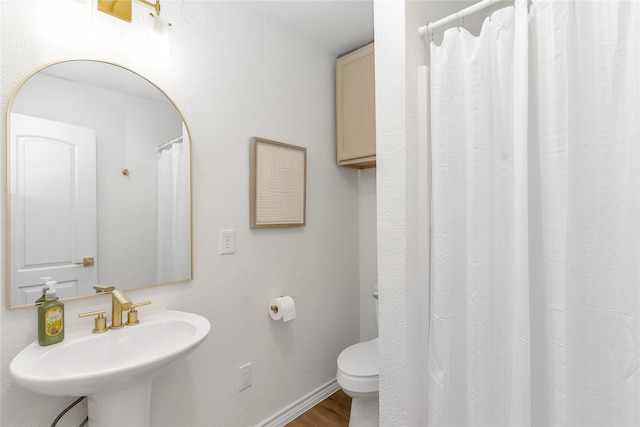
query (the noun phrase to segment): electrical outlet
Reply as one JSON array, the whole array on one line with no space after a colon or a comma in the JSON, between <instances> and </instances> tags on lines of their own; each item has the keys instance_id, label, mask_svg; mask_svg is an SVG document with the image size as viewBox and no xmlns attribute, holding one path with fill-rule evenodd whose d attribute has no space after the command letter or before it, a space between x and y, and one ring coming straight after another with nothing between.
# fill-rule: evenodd
<instances>
[{"instance_id":1,"label":"electrical outlet","mask_svg":"<svg viewBox=\"0 0 640 427\"><path fill-rule=\"evenodd\" d=\"M235 230L231 229L226 230L220 230L219 238L220 240L220 254L231 254L235 253Z\"/></svg>"},{"instance_id":2,"label":"electrical outlet","mask_svg":"<svg viewBox=\"0 0 640 427\"><path fill-rule=\"evenodd\" d=\"M252 385L252 363L251 362L239 367L240 377L240 391L244 390Z\"/></svg>"}]
</instances>

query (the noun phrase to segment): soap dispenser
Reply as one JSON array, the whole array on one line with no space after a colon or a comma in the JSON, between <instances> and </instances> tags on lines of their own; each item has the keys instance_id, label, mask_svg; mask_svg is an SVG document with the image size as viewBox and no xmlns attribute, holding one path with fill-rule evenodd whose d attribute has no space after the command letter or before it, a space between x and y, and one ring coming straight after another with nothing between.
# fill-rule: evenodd
<instances>
[{"instance_id":1,"label":"soap dispenser","mask_svg":"<svg viewBox=\"0 0 640 427\"><path fill-rule=\"evenodd\" d=\"M55 344L61 342L64 338L64 306L62 302L58 301L55 288L55 282L48 282L49 289L47 289L44 302L37 307L38 313L38 341L41 346L45 346Z\"/></svg>"},{"instance_id":2,"label":"soap dispenser","mask_svg":"<svg viewBox=\"0 0 640 427\"><path fill-rule=\"evenodd\" d=\"M53 278L49 277L41 277L41 279L44 283L44 285L42 289L42 294L35 302L36 305L39 305L45 302L46 298L46 294L47 290L51 289L51 285L55 286L56 282L51 280Z\"/></svg>"}]
</instances>

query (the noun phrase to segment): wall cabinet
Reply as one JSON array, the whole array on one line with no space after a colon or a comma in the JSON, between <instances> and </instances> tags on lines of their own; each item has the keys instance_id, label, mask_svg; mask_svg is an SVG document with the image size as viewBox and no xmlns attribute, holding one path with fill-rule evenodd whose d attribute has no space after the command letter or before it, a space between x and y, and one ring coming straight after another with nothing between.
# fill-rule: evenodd
<instances>
[{"instance_id":1,"label":"wall cabinet","mask_svg":"<svg viewBox=\"0 0 640 427\"><path fill-rule=\"evenodd\" d=\"M376 163L375 95L375 77L374 44L371 43L337 59L336 64L336 132L337 164L361 169L375 167Z\"/></svg>"}]
</instances>

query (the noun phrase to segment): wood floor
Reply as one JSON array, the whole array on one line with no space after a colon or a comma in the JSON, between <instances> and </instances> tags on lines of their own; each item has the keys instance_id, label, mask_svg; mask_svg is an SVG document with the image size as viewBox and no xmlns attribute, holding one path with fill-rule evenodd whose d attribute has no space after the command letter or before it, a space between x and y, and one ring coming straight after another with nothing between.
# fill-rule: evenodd
<instances>
[{"instance_id":1,"label":"wood floor","mask_svg":"<svg viewBox=\"0 0 640 427\"><path fill-rule=\"evenodd\" d=\"M349 422L349 417L351 405L351 398L345 394L342 390L339 390L318 404L289 423L284 427L347 427Z\"/></svg>"}]
</instances>

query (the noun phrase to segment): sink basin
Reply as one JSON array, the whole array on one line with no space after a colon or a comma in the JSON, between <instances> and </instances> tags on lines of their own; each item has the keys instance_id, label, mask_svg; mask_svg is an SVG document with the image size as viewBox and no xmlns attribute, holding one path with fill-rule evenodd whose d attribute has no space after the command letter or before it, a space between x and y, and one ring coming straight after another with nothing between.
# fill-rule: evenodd
<instances>
[{"instance_id":1,"label":"sink basin","mask_svg":"<svg viewBox=\"0 0 640 427\"><path fill-rule=\"evenodd\" d=\"M15 382L32 391L53 396L87 396L100 395L101 399L94 399L94 406L98 400L116 405L119 395L131 403L132 396L127 395L129 388L136 397L142 394L147 401L141 404L148 407L151 379L176 360L194 350L206 337L210 330L210 322L205 318L195 314L175 311L142 314L140 324L97 334L92 333L90 323L81 329L67 330L63 343L49 346L40 346L36 340L20 352L10 363L10 372ZM104 425L91 418L92 400L89 399L90 425Z\"/></svg>"}]
</instances>

